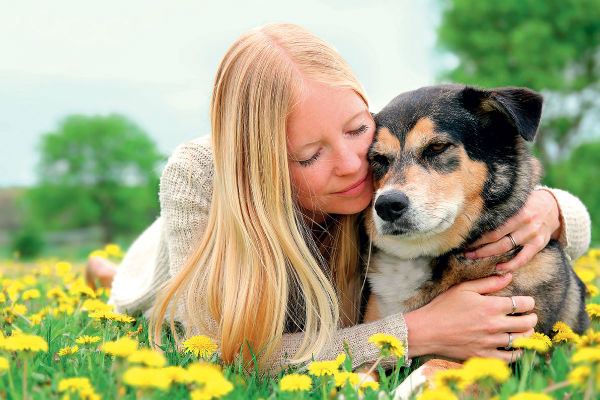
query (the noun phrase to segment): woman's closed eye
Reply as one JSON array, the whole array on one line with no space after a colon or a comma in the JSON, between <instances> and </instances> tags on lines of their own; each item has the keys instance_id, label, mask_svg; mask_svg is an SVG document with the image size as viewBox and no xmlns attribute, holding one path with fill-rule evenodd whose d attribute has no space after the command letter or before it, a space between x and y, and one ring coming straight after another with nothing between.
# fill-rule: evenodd
<instances>
[{"instance_id":1,"label":"woman's closed eye","mask_svg":"<svg viewBox=\"0 0 600 400\"><path fill-rule=\"evenodd\" d=\"M305 167L309 166L315 162L320 156L321 154L321 149L314 154L314 155L307 159L303 160L297 160L297 161L300 165ZM350 131L346 132L346 134L352 136L356 136L360 135L368 130L369 126L365 124L363 124L357 129Z\"/></svg>"},{"instance_id":2,"label":"woman's closed eye","mask_svg":"<svg viewBox=\"0 0 600 400\"><path fill-rule=\"evenodd\" d=\"M364 124L357 129L352 131L347 132L347 134L352 135L352 136L359 135L367 131L368 129L368 125Z\"/></svg>"}]
</instances>

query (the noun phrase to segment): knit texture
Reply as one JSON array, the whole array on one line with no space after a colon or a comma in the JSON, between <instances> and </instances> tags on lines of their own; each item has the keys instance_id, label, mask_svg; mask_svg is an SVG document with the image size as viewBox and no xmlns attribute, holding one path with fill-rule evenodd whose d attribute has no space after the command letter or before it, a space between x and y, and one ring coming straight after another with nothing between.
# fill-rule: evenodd
<instances>
[{"instance_id":1,"label":"knit texture","mask_svg":"<svg viewBox=\"0 0 600 400\"><path fill-rule=\"evenodd\" d=\"M205 136L178 146L169 160L161 176L159 196L162 214L131 246L121 264L113 281L110 302L119 312L142 313L148 318L151 314L157 295L165 282L181 270L186 260L201 239L207 224L212 196L213 178L213 158L209 137ZM373 363L378 357L378 349L366 341L373 333L393 334L407 346L407 327L402 314L396 314L377 321L337 330L320 353L313 356L315 360L332 359L344 352L343 341L347 342L354 356L353 367L366 363ZM587 250L590 240L590 218L584 205L575 197L564 191L543 187L554 195L559 205L562 225L561 241L571 259L576 259ZM294 356L302 341L303 333L283 334L281 351L272 359L273 365L284 365ZM183 322L184 307L182 298L176 307L175 319ZM391 366L394 361L389 361L382 366ZM211 324L217 323L210 319Z\"/></svg>"}]
</instances>

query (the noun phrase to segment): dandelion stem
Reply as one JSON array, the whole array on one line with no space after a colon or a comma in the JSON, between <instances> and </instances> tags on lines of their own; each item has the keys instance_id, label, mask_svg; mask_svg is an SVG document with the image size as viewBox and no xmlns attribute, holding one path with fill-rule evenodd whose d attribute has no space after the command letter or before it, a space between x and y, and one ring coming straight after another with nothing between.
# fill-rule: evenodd
<instances>
[{"instance_id":1,"label":"dandelion stem","mask_svg":"<svg viewBox=\"0 0 600 400\"><path fill-rule=\"evenodd\" d=\"M549 386L543 390L543 393L549 393L555 390L562 389L560 388L566 387L570 385L570 382L568 381L562 381Z\"/></svg>"},{"instance_id":2,"label":"dandelion stem","mask_svg":"<svg viewBox=\"0 0 600 400\"><path fill-rule=\"evenodd\" d=\"M595 386L596 385L595 376L596 376L594 367L592 367L591 370L590 374L588 378L587 387L584 396L584 400L590 400L593 398Z\"/></svg>"},{"instance_id":3,"label":"dandelion stem","mask_svg":"<svg viewBox=\"0 0 600 400\"><path fill-rule=\"evenodd\" d=\"M534 359L534 351L525 350L522 358L523 362L523 369L520 380L519 384L518 393L524 392L527 381L530 370L531 370Z\"/></svg>"},{"instance_id":4,"label":"dandelion stem","mask_svg":"<svg viewBox=\"0 0 600 400\"><path fill-rule=\"evenodd\" d=\"M25 400L27 399L27 370L28 362L28 358L27 354L24 358L23 366L22 385L22 398Z\"/></svg>"},{"instance_id":5,"label":"dandelion stem","mask_svg":"<svg viewBox=\"0 0 600 400\"><path fill-rule=\"evenodd\" d=\"M383 358L383 356L380 356L372 366L364 375L360 382L359 381L359 386L363 384L364 383L366 378L371 375L371 374L375 369L381 361Z\"/></svg>"}]
</instances>

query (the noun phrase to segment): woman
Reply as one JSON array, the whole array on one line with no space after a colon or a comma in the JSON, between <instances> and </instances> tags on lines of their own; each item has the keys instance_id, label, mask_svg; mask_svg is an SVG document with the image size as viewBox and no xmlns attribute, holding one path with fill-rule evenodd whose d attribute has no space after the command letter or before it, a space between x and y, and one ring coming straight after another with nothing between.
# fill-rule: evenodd
<instances>
[{"instance_id":1,"label":"woman","mask_svg":"<svg viewBox=\"0 0 600 400\"><path fill-rule=\"evenodd\" d=\"M405 315L394 315L372 323L360 324L361 290L365 280L360 267L358 214L368 206L373 191L366 155L375 130L362 87L344 60L326 43L300 27L287 24L270 24L242 35L227 52L218 69L211 102L211 142L203 138L180 146L170 159L162 175L160 193L161 217L139 237L129 250L112 283L111 301L119 311L140 312L152 317L153 335L158 338L164 319L183 321L187 335L202 333L218 341L223 360L231 363L241 351L248 361L250 346L263 366L316 359L331 359L343 351L343 340L347 340L354 355L354 366L377 359L377 351L366 339L376 332L392 334L408 344L408 357L432 353L459 359L480 355L510 359L511 352L496 349L507 345L507 331L515 338L531 334L536 315L508 316L513 307L508 298L481 295L507 286L511 276L486 278L457 285L421 309ZM522 212L497 231L482 238L482 243L494 242L469 255L474 257L500 253L512 249L512 238L525 249L503 268L514 271L546 244L551 236L562 240L573 257L580 255L589 245L589 218L581 202L560 190L536 190ZM93 275L106 275L110 282L114 270L102 261L94 260L89 264ZM520 313L533 309L533 298L525 296L516 298ZM574 236L575 227L583 233Z\"/></svg>"}]
</instances>

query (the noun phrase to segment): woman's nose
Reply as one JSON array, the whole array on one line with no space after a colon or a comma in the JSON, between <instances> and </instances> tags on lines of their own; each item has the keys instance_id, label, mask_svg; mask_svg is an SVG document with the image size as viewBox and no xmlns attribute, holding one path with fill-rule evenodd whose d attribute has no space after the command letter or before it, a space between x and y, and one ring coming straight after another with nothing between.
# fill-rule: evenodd
<instances>
[{"instance_id":1,"label":"woman's nose","mask_svg":"<svg viewBox=\"0 0 600 400\"><path fill-rule=\"evenodd\" d=\"M360 154L354 149L344 148L346 149L340 149L338 156L335 170L336 174L340 176L353 174L359 171L361 167L363 161Z\"/></svg>"}]
</instances>

